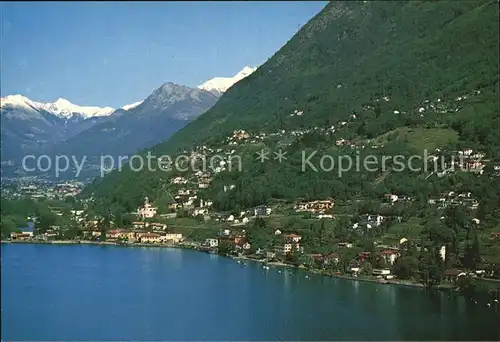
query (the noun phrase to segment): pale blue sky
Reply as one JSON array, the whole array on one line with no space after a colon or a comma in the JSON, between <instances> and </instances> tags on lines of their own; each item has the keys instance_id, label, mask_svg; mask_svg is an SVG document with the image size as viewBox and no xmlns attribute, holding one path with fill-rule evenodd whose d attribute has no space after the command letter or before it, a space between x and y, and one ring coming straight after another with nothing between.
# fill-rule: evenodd
<instances>
[{"instance_id":1,"label":"pale blue sky","mask_svg":"<svg viewBox=\"0 0 500 342\"><path fill-rule=\"evenodd\" d=\"M195 86L215 76L232 76L246 65L255 66L263 63L295 34L298 29L322 9L327 2L120 2L32 3L1 3L1 96L20 93L36 101L54 101L61 96L76 104L119 107L145 98L151 91L167 81L190 86Z\"/></svg>"}]
</instances>

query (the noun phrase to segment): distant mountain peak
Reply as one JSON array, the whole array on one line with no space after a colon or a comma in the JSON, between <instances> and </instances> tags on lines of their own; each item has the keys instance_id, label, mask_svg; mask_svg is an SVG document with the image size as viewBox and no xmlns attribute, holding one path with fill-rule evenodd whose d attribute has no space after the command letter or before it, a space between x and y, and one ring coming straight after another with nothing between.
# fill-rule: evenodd
<instances>
[{"instance_id":1,"label":"distant mountain peak","mask_svg":"<svg viewBox=\"0 0 500 342\"><path fill-rule=\"evenodd\" d=\"M34 110L33 109L32 106L33 108L37 104L26 97L20 94L16 94L14 95L9 95L0 99L0 108L5 107L3 106L22 107Z\"/></svg>"},{"instance_id":2,"label":"distant mountain peak","mask_svg":"<svg viewBox=\"0 0 500 342\"><path fill-rule=\"evenodd\" d=\"M1 98L1 102L2 106L3 106L5 102L25 101L29 100L28 98L20 94L17 94L13 95L9 95L3 98Z\"/></svg>"},{"instance_id":3,"label":"distant mountain peak","mask_svg":"<svg viewBox=\"0 0 500 342\"><path fill-rule=\"evenodd\" d=\"M69 101L67 100L62 98L58 98L54 103L54 104L61 105L74 105Z\"/></svg>"},{"instance_id":4,"label":"distant mountain peak","mask_svg":"<svg viewBox=\"0 0 500 342\"><path fill-rule=\"evenodd\" d=\"M172 90L178 88L183 88L185 87L172 82L166 82L158 89L161 90Z\"/></svg>"},{"instance_id":5,"label":"distant mountain peak","mask_svg":"<svg viewBox=\"0 0 500 342\"><path fill-rule=\"evenodd\" d=\"M199 89L211 92L218 94L224 93L226 91L236 83L246 77L253 73L258 67L252 67L246 66L235 75L231 77L216 77L198 86L198 90Z\"/></svg>"},{"instance_id":6,"label":"distant mountain peak","mask_svg":"<svg viewBox=\"0 0 500 342\"><path fill-rule=\"evenodd\" d=\"M83 106L75 105L68 100L63 98L58 98L54 103L46 103L33 101L23 95L18 94L14 95L9 95L0 99L1 107L8 106L33 110L43 110L61 118L69 119L75 116L85 118L97 117L102 116L107 116L114 112L114 108L109 107Z\"/></svg>"}]
</instances>

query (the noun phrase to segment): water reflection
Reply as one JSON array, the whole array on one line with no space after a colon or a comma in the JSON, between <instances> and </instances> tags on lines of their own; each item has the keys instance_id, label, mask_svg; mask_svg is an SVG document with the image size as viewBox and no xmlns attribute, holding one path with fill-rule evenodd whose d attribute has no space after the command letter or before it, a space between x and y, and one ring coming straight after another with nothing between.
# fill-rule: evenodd
<instances>
[{"instance_id":1,"label":"water reflection","mask_svg":"<svg viewBox=\"0 0 500 342\"><path fill-rule=\"evenodd\" d=\"M357 281L353 281L353 286L356 294L360 293L359 292L359 288L360 282L356 280Z\"/></svg>"},{"instance_id":2,"label":"water reflection","mask_svg":"<svg viewBox=\"0 0 500 342\"><path fill-rule=\"evenodd\" d=\"M176 270L180 270L183 266L182 264L183 258L184 253L182 253L182 250L174 248L164 248L162 253L161 256L161 261L164 261L169 263L169 267L171 266L172 268Z\"/></svg>"},{"instance_id":3,"label":"water reflection","mask_svg":"<svg viewBox=\"0 0 500 342\"><path fill-rule=\"evenodd\" d=\"M397 290L394 286L386 285L380 285L378 289L379 292L383 293L385 298L388 299L388 303L389 301L391 307L395 307L396 306L396 302Z\"/></svg>"}]
</instances>

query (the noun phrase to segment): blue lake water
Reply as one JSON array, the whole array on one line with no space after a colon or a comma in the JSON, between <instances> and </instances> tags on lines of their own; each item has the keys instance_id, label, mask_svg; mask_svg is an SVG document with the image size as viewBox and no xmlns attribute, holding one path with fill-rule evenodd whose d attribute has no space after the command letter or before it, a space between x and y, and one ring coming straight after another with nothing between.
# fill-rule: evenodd
<instances>
[{"instance_id":1,"label":"blue lake water","mask_svg":"<svg viewBox=\"0 0 500 342\"><path fill-rule=\"evenodd\" d=\"M1 284L2 340L359 340L500 340L500 315L493 307L487 308L484 303L476 304L461 297L442 294L430 294L420 289L376 284L310 275L308 280L303 271L274 268L266 270L256 263L248 263L244 266L231 259L188 250L157 248L131 248L92 246L63 246L16 244L1 244L2 272Z\"/></svg>"}]
</instances>

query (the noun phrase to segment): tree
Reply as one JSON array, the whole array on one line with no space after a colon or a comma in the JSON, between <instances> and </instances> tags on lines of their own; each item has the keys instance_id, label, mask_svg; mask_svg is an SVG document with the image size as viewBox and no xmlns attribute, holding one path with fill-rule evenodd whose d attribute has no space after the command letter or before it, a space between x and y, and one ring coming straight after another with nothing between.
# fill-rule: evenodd
<instances>
[{"instance_id":1,"label":"tree","mask_svg":"<svg viewBox=\"0 0 500 342\"><path fill-rule=\"evenodd\" d=\"M314 268L316 265L316 263L313 257L309 254L304 254L299 256L299 262L302 266L303 265L308 268Z\"/></svg>"},{"instance_id":2,"label":"tree","mask_svg":"<svg viewBox=\"0 0 500 342\"><path fill-rule=\"evenodd\" d=\"M341 216L336 223L334 227L334 232L335 238L341 241L344 241L348 239L349 235L348 231L349 221L345 216Z\"/></svg>"},{"instance_id":3,"label":"tree","mask_svg":"<svg viewBox=\"0 0 500 342\"><path fill-rule=\"evenodd\" d=\"M1 236L2 238L6 238L10 236L10 233L15 231L16 229L16 225L13 219L9 217L6 217L2 216L1 219L0 224Z\"/></svg>"},{"instance_id":4,"label":"tree","mask_svg":"<svg viewBox=\"0 0 500 342\"><path fill-rule=\"evenodd\" d=\"M463 260L463 264L466 268L471 269L476 269L476 268L479 263L481 259L480 254L480 250L479 241L476 233L474 236L473 243L470 245L468 244L465 251Z\"/></svg>"},{"instance_id":5,"label":"tree","mask_svg":"<svg viewBox=\"0 0 500 342\"><path fill-rule=\"evenodd\" d=\"M321 222L321 224L319 232L319 241L321 245L325 245L326 244L327 236L327 232L325 226L325 219L322 219Z\"/></svg>"},{"instance_id":6,"label":"tree","mask_svg":"<svg viewBox=\"0 0 500 342\"><path fill-rule=\"evenodd\" d=\"M266 227L266 223L264 219L260 217L257 217L254 221L253 228L258 229L265 229Z\"/></svg>"},{"instance_id":7,"label":"tree","mask_svg":"<svg viewBox=\"0 0 500 342\"><path fill-rule=\"evenodd\" d=\"M100 237L100 241L106 241L106 234L110 227L111 219L110 215L111 215L109 211L105 211L103 216L98 220L98 226L101 234Z\"/></svg>"},{"instance_id":8,"label":"tree","mask_svg":"<svg viewBox=\"0 0 500 342\"><path fill-rule=\"evenodd\" d=\"M442 278L443 270L441 259L436 249L432 248L429 248L428 251L424 251L421 256L419 260L419 271L421 275L424 285L428 288L432 288L440 283Z\"/></svg>"},{"instance_id":9,"label":"tree","mask_svg":"<svg viewBox=\"0 0 500 342\"><path fill-rule=\"evenodd\" d=\"M406 257L401 257L396 260L393 268L393 272L398 278L403 279L410 279L418 270L418 261L416 258L409 256L404 256Z\"/></svg>"},{"instance_id":10,"label":"tree","mask_svg":"<svg viewBox=\"0 0 500 342\"><path fill-rule=\"evenodd\" d=\"M69 239L74 239L82 236L83 232L79 224L75 222L73 222L73 223L69 225L69 229L68 230L64 232L65 237Z\"/></svg>"},{"instance_id":11,"label":"tree","mask_svg":"<svg viewBox=\"0 0 500 342\"><path fill-rule=\"evenodd\" d=\"M361 266L362 268L361 272L365 275L372 275L373 271L373 267L371 263L369 261L365 261Z\"/></svg>"},{"instance_id":12,"label":"tree","mask_svg":"<svg viewBox=\"0 0 500 342\"><path fill-rule=\"evenodd\" d=\"M375 105L374 112L377 118L379 118L382 111L380 104L377 102Z\"/></svg>"},{"instance_id":13,"label":"tree","mask_svg":"<svg viewBox=\"0 0 500 342\"><path fill-rule=\"evenodd\" d=\"M361 251L361 249L357 248L345 248L340 251L339 269L343 271L347 271L349 264L358 256Z\"/></svg>"},{"instance_id":14,"label":"tree","mask_svg":"<svg viewBox=\"0 0 500 342\"><path fill-rule=\"evenodd\" d=\"M449 243L453 242L456 236L456 233L446 225L439 221L436 222L435 219L431 219L425 223L425 227L423 233L432 244L434 246L440 246Z\"/></svg>"},{"instance_id":15,"label":"tree","mask_svg":"<svg viewBox=\"0 0 500 342\"><path fill-rule=\"evenodd\" d=\"M288 262L294 265L299 265L300 263L301 258L301 254L293 245L292 248L291 252L286 255L285 258Z\"/></svg>"},{"instance_id":16,"label":"tree","mask_svg":"<svg viewBox=\"0 0 500 342\"><path fill-rule=\"evenodd\" d=\"M225 239L219 239L218 250L218 254L224 255L228 255L230 253L231 249L231 244L229 240Z\"/></svg>"},{"instance_id":17,"label":"tree","mask_svg":"<svg viewBox=\"0 0 500 342\"><path fill-rule=\"evenodd\" d=\"M35 215L36 215L36 224L35 226L38 234L44 233L48 230L49 230L51 226L55 225L57 220L57 215L56 215L47 208L43 207L42 208L38 208Z\"/></svg>"},{"instance_id":18,"label":"tree","mask_svg":"<svg viewBox=\"0 0 500 342\"><path fill-rule=\"evenodd\" d=\"M360 241L360 245L363 249L363 251L368 252L372 255L374 253L375 247L374 240L369 238L367 239L362 239L364 240Z\"/></svg>"}]
</instances>

